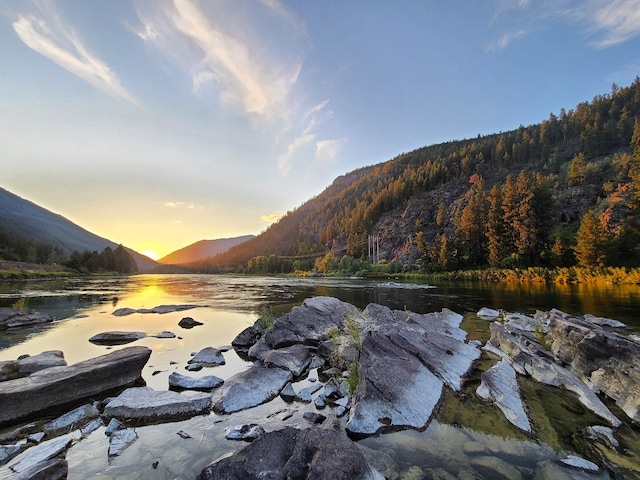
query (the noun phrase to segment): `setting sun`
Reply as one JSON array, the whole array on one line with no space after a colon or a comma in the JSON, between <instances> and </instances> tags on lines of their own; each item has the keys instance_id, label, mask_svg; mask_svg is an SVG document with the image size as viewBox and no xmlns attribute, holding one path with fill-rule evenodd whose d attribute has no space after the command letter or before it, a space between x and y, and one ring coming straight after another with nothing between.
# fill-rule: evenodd
<instances>
[{"instance_id":1,"label":"setting sun","mask_svg":"<svg viewBox=\"0 0 640 480\"><path fill-rule=\"evenodd\" d=\"M153 260L157 260L161 257L160 256L156 251L152 250L142 250L140 253L152 259Z\"/></svg>"}]
</instances>

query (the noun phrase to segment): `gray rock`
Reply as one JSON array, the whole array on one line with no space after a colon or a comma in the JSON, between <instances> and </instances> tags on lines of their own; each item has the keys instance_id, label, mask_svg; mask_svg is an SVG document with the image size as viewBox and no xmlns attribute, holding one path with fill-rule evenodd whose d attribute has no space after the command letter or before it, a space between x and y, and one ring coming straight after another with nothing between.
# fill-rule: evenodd
<instances>
[{"instance_id":1,"label":"gray rock","mask_svg":"<svg viewBox=\"0 0 640 480\"><path fill-rule=\"evenodd\" d=\"M89 435L98 429L103 426L103 424L100 418L96 418L88 423L89 424L84 425L80 430L82 437L85 437Z\"/></svg>"},{"instance_id":2,"label":"gray rock","mask_svg":"<svg viewBox=\"0 0 640 480\"><path fill-rule=\"evenodd\" d=\"M191 364L197 363L205 367L210 367L217 366L225 364L225 360L222 352L215 348L211 347L205 347L198 352L186 363Z\"/></svg>"},{"instance_id":3,"label":"gray rock","mask_svg":"<svg viewBox=\"0 0 640 480\"><path fill-rule=\"evenodd\" d=\"M231 427L225 429L225 438L229 440L239 440L244 441L251 442L255 440L265 434L265 430L259 425L255 424L251 424L247 425L239 425Z\"/></svg>"},{"instance_id":4,"label":"gray rock","mask_svg":"<svg viewBox=\"0 0 640 480\"><path fill-rule=\"evenodd\" d=\"M41 443L45 436L45 432L36 432L38 433L34 433L27 436L27 441L36 444Z\"/></svg>"},{"instance_id":5,"label":"gray rock","mask_svg":"<svg viewBox=\"0 0 640 480\"><path fill-rule=\"evenodd\" d=\"M14 472L19 473L27 470L39 463L53 458L59 455L67 449L71 445L73 438L71 434L67 434L41 443L26 450L9 462L8 467Z\"/></svg>"},{"instance_id":6,"label":"gray rock","mask_svg":"<svg viewBox=\"0 0 640 480\"><path fill-rule=\"evenodd\" d=\"M296 395L296 400L305 403L310 403L312 400L312 395L322 388L322 384L313 384L300 390Z\"/></svg>"},{"instance_id":7,"label":"gray rock","mask_svg":"<svg viewBox=\"0 0 640 480\"><path fill-rule=\"evenodd\" d=\"M213 375L196 378L183 375L177 372L172 372L169 377L168 382L171 389L197 390L208 391L221 386L224 382L224 380Z\"/></svg>"},{"instance_id":8,"label":"gray rock","mask_svg":"<svg viewBox=\"0 0 640 480\"><path fill-rule=\"evenodd\" d=\"M303 413L303 417L306 421L307 420L313 424L319 424L323 423L326 419L327 417L324 415L319 413L313 412L305 412Z\"/></svg>"},{"instance_id":9,"label":"gray rock","mask_svg":"<svg viewBox=\"0 0 640 480\"><path fill-rule=\"evenodd\" d=\"M262 330L254 326L249 326L237 335L232 342L232 346L237 349L244 350L248 349L257 342L262 335Z\"/></svg>"},{"instance_id":10,"label":"gray rock","mask_svg":"<svg viewBox=\"0 0 640 480\"><path fill-rule=\"evenodd\" d=\"M176 334L170 331L163 331L153 335L156 338L176 338Z\"/></svg>"},{"instance_id":11,"label":"gray rock","mask_svg":"<svg viewBox=\"0 0 640 480\"><path fill-rule=\"evenodd\" d=\"M270 365L288 370L293 374L294 378L302 375L306 371L310 364L311 360L311 355L308 347L301 345L291 345L293 346L267 351L257 357L262 360L265 364Z\"/></svg>"},{"instance_id":12,"label":"gray rock","mask_svg":"<svg viewBox=\"0 0 640 480\"><path fill-rule=\"evenodd\" d=\"M121 345L133 342L146 337L146 333L142 332L111 331L97 334L93 336L89 339L89 342L99 345L110 346Z\"/></svg>"},{"instance_id":13,"label":"gray rock","mask_svg":"<svg viewBox=\"0 0 640 480\"><path fill-rule=\"evenodd\" d=\"M2 307L0 310L0 330L10 329L30 326L45 323L49 323L53 321L53 317L47 314L30 311L18 310L6 307Z\"/></svg>"},{"instance_id":14,"label":"gray rock","mask_svg":"<svg viewBox=\"0 0 640 480\"><path fill-rule=\"evenodd\" d=\"M204 368L201 364L197 363L192 363L185 366L185 369L188 371L199 371L203 369Z\"/></svg>"},{"instance_id":15,"label":"gray rock","mask_svg":"<svg viewBox=\"0 0 640 480\"><path fill-rule=\"evenodd\" d=\"M135 441L138 437L138 436L134 428L127 428L114 431L110 437L109 441L108 456L111 457L118 456Z\"/></svg>"},{"instance_id":16,"label":"gray rock","mask_svg":"<svg viewBox=\"0 0 640 480\"><path fill-rule=\"evenodd\" d=\"M526 414L516 378L516 372L509 364L505 358L495 365L482 374L481 381L481 385L477 388L476 393L480 398L493 403L503 412L508 421L519 429L531 434L531 425Z\"/></svg>"},{"instance_id":17,"label":"gray rock","mask_svg":"<svg viewBox=\"0 0 640 480\"><path fill-rule=\"evenodd\" d=\"M292 402L295 400L296 394L292 384L290 382L285 385L285 386L280 393L280 397L286 402Z\"/></svg>"},{"instance_id":18,"label":"gray rock","mask_svg":"<svg viewBox=\"0 0 640 480\"><path fill-rule=\"evenodd\" d=\"M483 307L477 312L477 316L483 319L487 319L492 320L497 318L500 314L500 312L496 310L487 307Z\"/></svg>"},{"instance_id":19,"label":"gray rock","mask_svg":"<svg viewBox=\"0 0 640 480\"><path fill-rule=\"evenodd\" d=\"M504 320L507 326L518 329L524 331L535 332L537 331L546 332L548 327L543 321L539 320L529 316L517 313L508 313L504 315Z\"/></svg>"},{"instance_id":20,"label":"gray rock","mask_svg":"<svg viewBox=\"0 0 640 480\"><path fill-rule=\"evenodd\" d=\"M126 427L116 418L111 418L105 430L105 435L107 436L111 436L115 431L124 429Z\"/></svg>"},{"instance_id":21,"label":"gray rock","mask_svg":"<svg viewBox=\"0 0 640 480\"><path fill-rule=\"evenodd\" d=\"M340 387L337 381L333 377L328 380L324 386L324 390L323 393L326 398L335 398L340 397Z\"/></svg>"},{"instance_id":22,"label":"gray rock","mask_svg":"<svg viewBox=\"0 0 640 480\"><path fill-rule=\"evenodd\" d=\"M584 314L584 320L588 322L599 326L603 326L607 327L620 329L628 327L625 323L612 319L594 316L590 314Z\"/></svg>"},{"instance_id":23,"label":"gray rock","mask_svg":"<svg viewBox=\"0 0 640 480\"><path fill-rule=\"evenodd\" d=\"M67 364L62 351L55 350L53 351L46 351L34 356L28 356L12 361L4 361L0 362L0 381L10 380L27 376L37 371L56 366L66 366Z\"/></svg>"},{"instance_id":24,"label":"gray rock","mask_svg":"<svg viewBox=\"0 0 640 480\"><path fill-rule=\"evenodd\" d=\"M296 306L288 313L276 320L273 330L268 332L262 337L268 346L275 349L301 344L316 346L326 338L331 327L336 327L344 331L346 327L346 319L348 315L359 315L358 310L354 306L331 297L319 297L305 299L301 306Z\"/></svg>"},{"instance_id":25,"label":"gray rock","mask_svg":"<svg viewBox=\"0 0 640 480\"><path fill-rule=\"evenodd\" d=\"M599 475L589 472L581 471L561 464L551 460L545 460L537 464L534 480L592 480L596 479L601 480L609 480L610 476L607 473Z\"/></svg>"},{"instance_id":26,"label":"gray rock","mask_svg":"<svg viewBox=\"0 0 640 480\"><path fill-rule=\"evenodd\" d=\"M226 457L206 467L198 476L199 480L241 479L246 480L282 480L289 479L382 480L384 477L371 468L361 451L343 433L332 430L313 427L302 431L289 427L265 434L240 451L231 456Z\"/></svg>"},{"instance_id":27,"label":"gray rock","mask_svg":"<svg viewBox=\"0 0 640 480\"><path fill-rule=\"evenodd\" d=\"M576 455L569 455L565 458L561 459L561 463L570 467L594 473L597 473L600 469L600 467L592 462L585 459Z\"/></svg>"},{"instance_id":28,"label":"gray rock","mask_svg":"<svg viewBox=\"0 0 640 480\"><path fill-rule=\"evenodd\" d=\"M93 420L99 417L100 413L94 404L85 404L47 423L42 427L48 437L53 437L63 433L67 433L85 426Z\"/></svg>"},{"instance_id":29,"label":"gray rock","mask_svg":"<svg viewBox=\"0 0 640 480\"><path fill-rule=\"evenodd\" d=\"M587 433L589 437L600 442L606 446L612 449L617 450L619 447L619 443L615 437L613 430L611 428L598 425L587 427Z\"/></svg>"},{"instance_id":30,"label":"gray rock","mask_svg":"<svg viewBox=\"0 0 640 480\"><path fill-rule=\"evenodd\" d=\"M11 444L9 445L0 445L0 465L3 465L20 453L23 447L19 444ZM40 442L35 442L38 443Z\"/></svg>"},{"instance_id":31,"label":"gray rock","mask_svg":"<svg viewBox=\"0 0 640 480\"><path fill-rule=\"evenodd\" d=\"M149 348L141 346L125 348L69 366L53 367L33 373L29 377L0 382L0 404L4 407L0 408L0 423L13 422L28 415L56 406L70 403L99 394L106 391L128 385L140 378L141 372L151 353Z\"/></svg>"},{"instance_id":32,"label":"gray rock","mask_svg":"<svg viewBox=\"0 0 640 480\"><path fill-rule=\"evenodd\" d=\"M321 394L314 400L314 404L316 408L321 410L325 408L326 408L326 397L323 395L325 394Z\"/></svg>"},{"instance_id":33,"label":"gray rock","mask_svg":"<svg viewBox=\"0 0 640 480\"><path fill-rule=\"evenodd\" d=\"M204 323L194 320L193 318L189 317L183 317L178 324L181 328L188 329L190 329L196 326L202 325Z\"/></svg>"},{"instance_id":34,"label":"gray rock","mask_svg":"<svg viewBox=\"0 0 640 480\"><path fill-rule=\"evenodd\" d=\"M111 313L113 314L112 315L120 317L121 316L127 316L133 314L137 312L137 310L130 308L120 308Z\"/></svg>"},{"instance_id":35,"label":"gray rock","mask_svg":"<svg viewBox=\"0 0 640 480\"><path fill-rule=\"evenodd\" d=\"M7 480L66 480L68 473L68 465L66 460L58 458L55 458L40 462L20 472L10 476Z\"/></svg>"},{"instance_id":36,"label":"gray rock","mask_svg":"<svg viewBox=\"0 0 640 480\"><path fill-rule=\"evenodd\" d=\"M105 418L115 417L128 423L143 424L162 422L189 418L198 415L208 413L211 409L212 397L205 393L187 391L179 393L171 391L157 391L149 387L135 387L124 390L121 394L106 405L103 414Z\"/></svg>"},{"instance_id":37,"label":"gray rock","mask_svg":"<svg viewBox=\"0 0 640 480\"><path fill-rule=\"evenodd\" d=\"M222 388L221 398L215 403L214 410L220 413L232 413L259 405L273 399L292 378L291 372L279 368L253 367L237 374L226 380Z\"/></svg>"}]
</instances>

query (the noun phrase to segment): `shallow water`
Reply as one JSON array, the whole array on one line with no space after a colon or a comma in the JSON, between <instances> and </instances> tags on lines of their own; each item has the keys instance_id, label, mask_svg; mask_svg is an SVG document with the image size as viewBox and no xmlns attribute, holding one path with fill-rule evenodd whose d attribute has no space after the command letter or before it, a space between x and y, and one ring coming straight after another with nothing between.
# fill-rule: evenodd
<instances>
[{"instance_id":1,"label":"shallow water","mask_svg":"<svg viewBox=\"0 0 640 480\"><path fill-rule=\"evenodd\" d=\"M465 316L462 326L471 340L487 341L489 323L474 314L482 306L530 314L555 307L573 314L589 313L625 321L633 331L640 332L640 287L599 287L484 284L456 284L420 285L346 279L310 279L259 277L188 275L138 275L134 276L8 283L0 284L0 306L9 306L22 297L27 299L29 307L52 314L56 319L52 324L10 332L0 332L0 361L54 349L62 350L69 364L106 353L112 348L90 344L87 340L96 333L113 330L141 331L151 335L167 329L179 337L171 339L143 338L132 345L147 345L154 351L142 375L150 387L167 390L167 378L172 370L183 372L191 353L207 346L227 346L239 332L258 318L258 312L269 308L277 317L312 295L334 296L362 308L371 302L422 313L448 308ZM422 432L412 430L387 434L359 441L362 448L374 449L373 459L391 464L389 478L412 478L429 468L441 476L446 472L454 477L490 478L480 465L489 456L516 466L524 478L536 478L544 461L554 461L559 451L579 453L597 462L603 453L615 464L640 464L640 436L637 427L624 426L620 435L625 449L617 460L584 440L580 433L586 425L600 423L569 394L524 380L521 385L528 398L535 428L542 442L534 441L512 428L496 408L481 403L474 394L482 372L496 360L483 356L467 382L463 396L447 392L435 420ZM69 478L194 478L204 466L220 456L244 446L224 439L224 427L254 421L269 431L288 425L305 425L302 412L315 409L312 404L287 404L278 398L269 403L232 416L208 415L181 422L137 428L139 439L120 457L107 461L107 441L103 427L72 447L67 455L70 466ZM226 365L189 373L194 376L211 375L227 378L250 365L231 350L225 353ZM195 304L193 309L165 314L137 313L119 318L111 313L118 308L148 308L171 304ZM205 324L186 331L176 324L187 315ZM336 419L330 409L325 410L329 422L345 424L346 419ZM182 429L194 438L185 440L175 434ZM578 473L568 470L568 478L582 478ZM294 415L286 421L281 420L290 413ZM0 467L0 477L7 472ZM634 475L633 468L624 474Z\"/></svg>"}]
</instances>

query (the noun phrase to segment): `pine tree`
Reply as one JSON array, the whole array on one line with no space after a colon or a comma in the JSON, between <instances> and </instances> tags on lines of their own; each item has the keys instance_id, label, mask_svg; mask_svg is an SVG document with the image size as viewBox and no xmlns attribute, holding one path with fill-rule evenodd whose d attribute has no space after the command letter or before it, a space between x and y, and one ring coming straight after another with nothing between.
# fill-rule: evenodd
<instances>
[{"instance_id":1,"label":"pine tree","mask_svg":"<svg viewBox=\"0 0 640 480\"><path fill-rule=\"evenodd\" d=\"M577 243L574 249L576 257L580 266L588 268L605 267L607 246L607 234L604 226L601 220L595 214L593 210L589 210L584 216L576 236Z\"/></svg>"},{"instance_id":2,"label":"pine tree","mask_svg":"<svg viewBox=\"0 0 640 480\"><path fill-rule=\"evenodd\" d=\"M488 260L490 265L496 267L501 266L505 256L505 248L504 243L505 229L502 206L502 193L500 188L495 184L491 190L489 196L489 200L490 204L487 219L487 229L486 233L488 245Z\"/></svg>"}]
</instances>

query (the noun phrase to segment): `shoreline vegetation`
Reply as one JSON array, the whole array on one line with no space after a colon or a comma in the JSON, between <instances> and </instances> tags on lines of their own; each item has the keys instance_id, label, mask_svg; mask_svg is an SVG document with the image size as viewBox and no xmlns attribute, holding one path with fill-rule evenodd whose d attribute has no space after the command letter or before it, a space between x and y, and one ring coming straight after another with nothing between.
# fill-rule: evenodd
<instances>
[{"instance_id":1,"label":"shoreline vegetation","mask_svg":"<svg viewBox=\"0 0 640 480\"><path fill-rule=\"evenodd\" d=\"M425 273L396 271L388 264L370 265L369 269L353 272L336 271L332 272L298 271L284 276L301 277L330 277L341 278L356 277L368 279L391 279L409 281L454 281L512 283L614 285L640 285L640 268L614 267L591 268L577 267L559 267L555 268L535 267L508 269L500 269L494 268ZM116 272L85 273L60 265L36 264L0 260L0 281L15 280L48 279L66 278L79 276L114 275L122 275ZM252 275L265 275L263 274L248 274Z\"/></svg>"}]
</instances>

